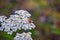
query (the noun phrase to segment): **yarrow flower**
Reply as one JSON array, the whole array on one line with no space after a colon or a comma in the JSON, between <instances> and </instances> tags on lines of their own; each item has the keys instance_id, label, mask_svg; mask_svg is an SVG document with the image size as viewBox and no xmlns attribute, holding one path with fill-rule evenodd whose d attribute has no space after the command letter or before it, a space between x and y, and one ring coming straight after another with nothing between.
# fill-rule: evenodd
<instances>
[{"instance_id":1,"label":"yarrow flower","mask_svg":"<svg viewBox=\"0 0 60 40\"><path fill-rule=\"evenodd\" d=\"M33 34L29 32L27 33L24 32L20 34L18 33L16 33L16 37L15 35L14 40L34 40L31 38L31 34Z\"/></svg>"},{"instance_id":2,"label":"yarrow flower","mask_svg":"<svg viewBox=\"0 0 60 40\"><path fill-rule=\"evenodd\" d=\"M9 15L11 16L7 19L5 19L6 18L5 16L4 18L4 19L5 20L0 21L3 23L0 24L2 25L0 28L1 31L5 31L9 34L13 34L11 33L18 31L16 30L21 30L22 29L26 30L30 29L30 30L35 28L35 24L34 26L32 19L31 21L30 18L31 14L28 14L30 13L24 10L17 10L16 12L15 10L15 15ZM3 22L2 21L5 21Z\"/></svg>"}]
</instances>

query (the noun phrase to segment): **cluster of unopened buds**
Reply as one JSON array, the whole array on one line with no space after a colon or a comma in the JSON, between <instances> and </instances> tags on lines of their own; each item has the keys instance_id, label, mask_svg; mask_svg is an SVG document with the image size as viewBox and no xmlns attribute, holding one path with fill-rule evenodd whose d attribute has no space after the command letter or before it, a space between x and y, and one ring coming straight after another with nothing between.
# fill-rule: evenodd
<instances>
[{"instance_id":1,"label":"cluster of unopened buds","mask_svg":"<svg viewBox=\"0 0 60 40\"><path fill-rule=\"evenodd\" d=\"M30 13L25 10L19 10L15 11L15 14L14 15L10 15L8 19L6 16L0 16L0 25L1 23L0 31L4 31L11 35L12 35L12 33L17 31L18 30L24 29L25 30L29 30L27 29L31 30L35 28L35 25L34 25L32 20L30 18L31 14L28 14ZM22 33L22 35L24 34L26 33ZM26 40L27 40L27 39L26 38Z\"/></svg>"}]
</instances>

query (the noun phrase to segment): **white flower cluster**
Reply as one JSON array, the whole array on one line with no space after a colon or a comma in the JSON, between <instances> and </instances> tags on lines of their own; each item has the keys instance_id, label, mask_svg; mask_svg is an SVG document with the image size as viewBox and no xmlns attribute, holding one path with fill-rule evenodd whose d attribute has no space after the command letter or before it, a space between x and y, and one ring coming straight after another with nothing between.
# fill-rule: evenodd
<instances>
[{"instance_id":1,"label":"white flower cluster","mask_svg":"<svg viewBox=\"0 0 60 40\"><path fill-rule=\"evenodd\" d=\"M15 11L15 15L9 15L11 16L7 19L5 19L6 17L2 20L6 20L3 22L1 20L2 24L1 22L2 26L1 25L0 30L5 31L9 34L13 34L11 33L18 31L16 30L21 30L22 29L26 30L30 29L30 30L35 28L35 24L34 26L33 22L29 22L29 17L32 15L28 13L30 12L28 12L24 10L17 10L19 11Z\"/></svg>"},{"instance_id":2,"label":"white flower cluster","mask_svg":"<svg viewBox=\"0 0 60 40\"><path fill-rule=\"evenodd\" d=\"M24 32L20 34L18 33L17 32L16 37L14 37L14 40L33 40L31 37L31 33L30 32L26 33Z\"/></svg>"}]
</instances>

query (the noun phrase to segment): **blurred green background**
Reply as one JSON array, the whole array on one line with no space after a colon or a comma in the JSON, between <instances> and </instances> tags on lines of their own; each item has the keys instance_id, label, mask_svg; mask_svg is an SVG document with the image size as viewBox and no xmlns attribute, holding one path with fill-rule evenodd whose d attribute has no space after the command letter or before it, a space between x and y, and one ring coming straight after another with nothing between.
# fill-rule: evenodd
<instances>
[{"instance_id":1,"label":"blurred green background","mask_svg":"<svg viewBox=\"0 0 60 40\"><path fill-rule=\"evenodd\" d=\"M36 25L36 28L32 30L28 30L28 31L32 32L32 38L33 38L33 40L52 40L51 36L50 36L51 34L60 35L60 29L57 27L57 28L53 28L53 25L49 23L40 23L40 19L39 18L40 18L40 15L43 12L43 10L45 10L47 8L51 7L51 10L52 12L49 12L50 11L50 9L49 9L45 11L46 13L49 12L50 14L46 14L46 15L50 15L51 14L52 16L54 16L54 19L55 17L58 17L57 15L60 15L60 14L57 14L60 13L60 12L57 12L56 5L59 4L60 2L59 0L56 0L56 1L55 0L0 0L0 15L6 15L8 17L10 15L13 14L15 10L15 11L20 9L26 10L31 13L32 16L31 17L34 22L35 25ZM5 32L0 31L0 40L13 40L13 38L14 38L16 33L18 32L21 33L24 32L24 30L17 30L18 31L12 34L12 35L10 35ZM42 35L42 28L44 30L44 35ZM51 31L53 31L52 33ZM60 16L59 16L60 19ZM55 16L54 16L55 15ZM56 36L57 37L57 36ZM58 40L58 39L57 40Z\"/></svg>"}]
</instances>

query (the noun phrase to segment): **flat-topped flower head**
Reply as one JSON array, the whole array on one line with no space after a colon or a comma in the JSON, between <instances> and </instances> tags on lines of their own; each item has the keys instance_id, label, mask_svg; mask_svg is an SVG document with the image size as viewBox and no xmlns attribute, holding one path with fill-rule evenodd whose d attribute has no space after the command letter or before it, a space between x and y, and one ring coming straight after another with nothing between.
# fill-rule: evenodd
<instances>
[{"instance_id":1,"label":"flat-topped flower head","mask_svg":"<svg viewBox=\"0 0 60 40\"><path fill-rule=\"evenodd\" d=\"M14 40L33 40L31 37L31 32L26 33L24 32L20 34L18 32L14 38Z\"/></svg>"},{"instance_id":2,"label":"flat-topped flower head","mask_svg":"<svg viewBox=\"0 0 60 40\"><path fill-rule=\"evenodd\" d=\"M9 18L4 20L4 22L1 23L3 25L0 27L0 30L2 30L8 33L8 34L12 34L13 32L16 32L17 30L20 30L23 29L23 30L31 30L35 28L35 25L33 23L31 19L28 18L31 16L31 14L29 14L29 12L26 11L26 10L17 10L17 11L15 11L15 13L18 13L14 15L10 15L10 17ZM19 15L18 15L19 14ZM3 21L3 20L2 21Z\"/></svg>"}]
</instances>

